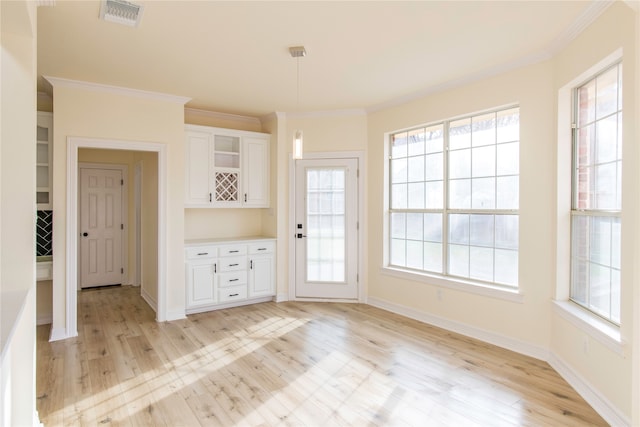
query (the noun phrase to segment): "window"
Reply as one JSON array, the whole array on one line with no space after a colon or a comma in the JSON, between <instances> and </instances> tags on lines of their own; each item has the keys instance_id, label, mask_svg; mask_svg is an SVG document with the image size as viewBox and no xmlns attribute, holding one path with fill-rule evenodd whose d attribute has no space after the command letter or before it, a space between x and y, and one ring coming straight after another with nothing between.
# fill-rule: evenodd
<instances>
[{"instance_id":1,"label":"window","mask_svg":"<svg viewBox=\"0 0 640 427\"><path fill-rule=\"evenodd\" d=\"M607 69L576 89L574 95L573 155L571 233L571 300L613 323L620 324L620 291L621 215L622 123L622 64L617 64Z\"/></svg>"},{"instance_id":2,"label":"window","mask_svg":"<svg viewBox=\"0 0 640 427\"><path fill-rule=\"evenodd\" d=\"M424 272L517 288L518 275L519 183L519 107L513 107L394 133L390 136L389 183L389 266L410 271Z\"/></svg>"}]
</instances>

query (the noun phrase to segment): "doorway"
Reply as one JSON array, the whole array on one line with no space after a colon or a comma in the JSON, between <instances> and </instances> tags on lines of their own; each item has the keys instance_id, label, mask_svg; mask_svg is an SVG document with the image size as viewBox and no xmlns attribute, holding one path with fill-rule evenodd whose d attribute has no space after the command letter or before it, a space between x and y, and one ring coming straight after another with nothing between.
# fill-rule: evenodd
<instances>
[{"instance_id":1,"label":"doorway","mask_svg":"<svg viewBox=\"0 0 640 427\"><path fill-rule=\"evenodd\" d=\"M78 194L78 152L80 148L98 148L116 150L125 150L157 153L157 209L157 248L166 248L167 234L167 207L166 203L167 175L167 144L157 143L73 137L68 137L67 142L67 194ZM66 255L64 292L66 297L65 312L61 313L54 312L54 324L56 316L63 315L65 319L64 328L54 328L51 332L51 341L77 336L77 296L79 237L77 233L78 227L78 197L68 197L66 213ZM167 257L166 250L157 250L157 305L156 320L161 321L168 320L166 301L167 286L166 281Z\"/></svg>"},{"instance_id":2,"label":"doorway","mask_svg":"<svg viewBox=\"0 0 640 427\"><path fill-rule=\"evenodd\" d=\"M359 274L360 258L359 231L359 159L354 157L319 158L296 160L294 168L295 191L294 238L295 267L294 284L294 298L299 299L327 299L356 300L360 297Z\"/></svg>"}]
</instances>

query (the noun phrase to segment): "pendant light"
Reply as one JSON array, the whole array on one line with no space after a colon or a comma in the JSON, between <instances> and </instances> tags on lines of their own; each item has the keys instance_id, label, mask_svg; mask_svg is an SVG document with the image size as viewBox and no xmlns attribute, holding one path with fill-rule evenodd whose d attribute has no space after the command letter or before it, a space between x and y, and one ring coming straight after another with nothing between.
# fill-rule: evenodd
<instances>
[{"instance_id":1,"label":"pendant light","mask_svg":"<svg viewBox=\"0 0 640 427\"><path fill-rule=\"evenodd\" d=\"M296 71L297 73L296 78L297 82L296 87L297 96L296 105L296 110L299 110L299 58L306 56L306 51L304 46L295 46L288 49L290 53L293 58L296 58ZM298 129L294 132L292 152L293 154L293 159L303 159L303 134L302 130Z\"/></svg>"}]
</instances>

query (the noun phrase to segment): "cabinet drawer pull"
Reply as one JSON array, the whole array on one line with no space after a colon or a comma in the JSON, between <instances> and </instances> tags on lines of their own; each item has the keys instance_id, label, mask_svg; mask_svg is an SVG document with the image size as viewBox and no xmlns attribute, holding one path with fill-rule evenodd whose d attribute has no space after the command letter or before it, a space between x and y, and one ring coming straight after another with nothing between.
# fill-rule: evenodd
<instances>
[{"instance_id":1,"label":"cabinet drawer pull","mask_svg":"<svg viewBox=\"0 0 640 427\"><path fill-rule=\"evenodd\" d=\"M230 279L229 282L235 282L239 280L238 278L234 279Z\"/></svg>"},{"instance_id":2,"label":"cabinet drawer pull","mask_svg":"<svg viewBox=\"0 0 640 427\"><path fill-rule=\"evenodd\" d=\"M229 294L229 297L233 297L238 296L240 295L237 293L233 293L235 294Z\"/></svg>"},{"instance_id":3,"label":"cabinet drawer pull","mask_svg":"<svg viewBox=\"0 0 640 427\"><path fill-rule=\"evenodd\" d=\"M259 248L256 250L260 251L264 251L268 249L266 248Z\"/></svg>"},{"instance_id":4,"label":"cabinet drawer pull","mask_svg":"<svg viewBox=\"0 0 640 427\"><path fill-rule=\"evenodd\" d=\"M236 263L234 264L229 264L229 267L237 266L240 265Z\"/></svg>"},{"instance_id":5,"label":"cabinet drawer pull","mask_svg":"<svg viewBox=\"0 0 640 427\"><path fill-rule=\"evenodd\" d=\"M229 253L237 253L240 251L238 250L230 250Z\"/></svg>"},{"instance_id":6,"label":"cabinet drawer pull","mask_svg":"<svg viewBox=\"0 0 640 427\"><path fill-rule=\"evenodd\" d=\"M250 269L253 269L253 260L250 260Z\"/></svg>"},{"instance_id":7,"label":"cabinet drawer pull","mask_svg":"<svg viewBox=\"0 0 640 427\"><path fill-rule=\"evenodd\" d=\"M202 252L197 254L199 256L205 255L208 255L208 252Z\"/></svg>"},{"instance_id":8,"label":"cabinet drawer pull","mask_svg":"<svg viewBox=\"0 0 640 427\"><path fill-rule=\"evenodd\" d=\"M214 273L217 273L217 265L218 264L214 263Z\"/></svg>"}]
</instances>

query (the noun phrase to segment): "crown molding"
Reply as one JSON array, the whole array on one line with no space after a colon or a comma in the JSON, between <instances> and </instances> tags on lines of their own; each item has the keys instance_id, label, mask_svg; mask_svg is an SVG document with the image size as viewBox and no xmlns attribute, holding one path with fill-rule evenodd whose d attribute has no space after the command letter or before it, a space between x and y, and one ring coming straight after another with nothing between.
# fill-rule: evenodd
<instances>
[{"instance_id":1,"label":"crown molding","mask_svg":"<svg viewBox=\"0 0 640 427\"><path fill-rule=\"evenodd\" d=\"M211 118L230 121L235 122L248 123L256 125L260 125L261 123L260 118L241 115L226 113L212 111L193 108L185 107L185 115L188 114L194 116L206 117Z\"/></svg>"},{"instance_id":2,"label":"crown molding","mask_svg":"<svg viewBox=\"0 0 640 427\"><path fill-rule=\"evenodd\" d=\"M320 118L335 117L365 116L366 116L367 112L365 109L343 109L341 110L326 110L303 112L286 112L280 113L285 117L291 119Z\"/></svg>"},{"instance_id":3,"label":"crown molding","mask_svg":"<svg viewBox=\"0 0 640 427\"><path fill-rule=\"evenodd\" d=\"M279 120L286 119L286 113L278 111L276 111L260 116L260 118L259 118L261 122L266 122L274 120Z\"/></svg>"},{"instance_id":4,"label":"crown molding","mask_svg":"<svg viewBox=\"0 0 640 427\"><path fill-rule=\"evenodd\" d=\"M176 103L184 105L192 98L161 93L123 87L102 84L68 79L49 76L43 76L45 80L49 82L54 88L61 87L86 90L96 92L101 92L152 100Z\"/></svg>"},{"instance_id":5,"label":"crown molding","mask_svg":"<svg viewBox=\"0 0 640 427\"><path fill-rule=\"evenodd\" d=\"M568 27L557 37L551 43L546 49L546 50L552 57L563 49L590 25L609 7L616 1L613 0L593 0L590 4L574 21L569 27Z\"/></svg>"},{"instance_id":6,"label":"crown molding","mask_svg":"<svg viewBox=\"0 0 640 427\"><path fill-rule=\"evenodd\" d=\"M37 6L50 7L51 7L55 6L56 0L37 0L36 3Z\"/></svg>"}]
</instances>

